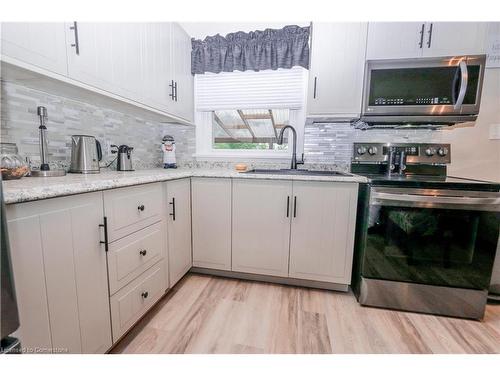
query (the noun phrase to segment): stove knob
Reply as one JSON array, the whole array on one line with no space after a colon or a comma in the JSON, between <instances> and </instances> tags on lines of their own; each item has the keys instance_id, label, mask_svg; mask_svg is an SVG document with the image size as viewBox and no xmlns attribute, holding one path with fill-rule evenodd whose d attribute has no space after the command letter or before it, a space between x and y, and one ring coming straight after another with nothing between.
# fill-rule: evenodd
<instances>
[{"instance_id":1,"label":"stove knob","mask_svg":"<svg viewBox=\"0 0 500 375\"><path fill-rule=\"evenodd\" d=\"M374 155L376 154L378 150L377 151L377 147L373 146L368 148L368 152L370 155Z\"/></svg>"},{"instance_id":2,"label":"stove knob","mask_svg":"<svg viewBox=\"0 0 500 375\"><path fill-rule=\"evenodd\" d=\"M448 153L448 149L444 147L438 149L438 154L442 157L446 156Z\"/></svg>"},{"instance_id":3,"label":"stove knob","mask_svg":"<svg viewBox=\"0 0 500 375\"><path fill-rule=\"evenodd\" d=\"M425 150L425 154L430 157L431 155L432 157L435 153L436 152L434 148L428 148Z\"/></svg>"},{"instance_id":4,"label":"stove knob","mask_svg":"<svg viewBox=\"0 0 500 375\"><path fill-rule=\"evenodd\" d=\"M357 148L357 152L360 156L361 155L365 154L367 150L366 151L366 147L362 146L360 146Z\"/></svg>"}]
</instances>

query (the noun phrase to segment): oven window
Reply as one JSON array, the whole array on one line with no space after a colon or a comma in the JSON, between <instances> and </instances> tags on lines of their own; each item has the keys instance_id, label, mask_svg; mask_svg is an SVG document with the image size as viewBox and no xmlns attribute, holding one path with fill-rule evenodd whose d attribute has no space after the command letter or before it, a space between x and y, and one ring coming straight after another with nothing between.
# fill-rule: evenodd
<instances>
[{"instance_id":1,"label":"oven window","mask_svg":"<svg viewBox=\"0 0 500 375\"><path fill-rule=\"evenodd\" d=\"M371 71L369 102L369 106L406 105L418 106L433 105L450 105L455 103L460 87L460 69L456 66L452 67L412 68L390 69L375 69ZM467 66L468 70L468 82L466 94L464 98L463 104L475 104L480 70L480 66L476 65Z\"/></svg>"},{"instance_id":2,"label":"oven window","mask_svg":"<svg viewBox=\"0 0 500 375\"><path fill-rule=\"evenodd\" d=\"M372 205L370 210L366 245L363 266L363 276L370 278L477 289L488 289L497 246L499 227L499 213L440 209L414 208Z\"/></svg>"}]
</instances>

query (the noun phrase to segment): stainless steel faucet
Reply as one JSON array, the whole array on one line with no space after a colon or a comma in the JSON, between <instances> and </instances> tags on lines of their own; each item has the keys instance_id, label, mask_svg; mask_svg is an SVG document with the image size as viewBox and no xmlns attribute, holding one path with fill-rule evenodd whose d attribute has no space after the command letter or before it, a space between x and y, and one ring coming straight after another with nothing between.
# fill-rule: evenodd
<instances>
[{"instance_id":1,"label":"stainless steel faucet","mask_svg":"<svg viewBox=\"0 0 500 375\"><path fill-rule=\"evenodd\" d=\"M293 148L292 152L291 169L297 169L297 164L304 164L304 156L302 153L302 157L300 161L297 161L296 153L297 137L296 131L293 126L287 125L282 128L280 132L277 140L277 144L282 145L283 143L283 138L284 132L286 129L290 129L292 131L293 135Z\"/></svg>"}]
</instances>

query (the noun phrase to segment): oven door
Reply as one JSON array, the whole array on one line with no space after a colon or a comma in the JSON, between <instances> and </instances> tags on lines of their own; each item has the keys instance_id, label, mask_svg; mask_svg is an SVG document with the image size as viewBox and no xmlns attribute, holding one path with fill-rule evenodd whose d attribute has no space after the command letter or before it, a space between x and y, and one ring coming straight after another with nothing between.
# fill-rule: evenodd
<instances>
[{"instance_id":1,"label":"oven door","mask_svg":"<svg viewBox=\"0 0 500 375\"><path fill-rule=\"evenodd\" d=\"M395 188L372 188L370 202L362 270L362 276L368 278L442 286L456 287L483 290L488 289L498 241L500 221L500 193L490 192L471 192L452 190L405 189Z\"/></svg>"},{"instance_id":2,"label":"oven door","mask_svg":"<svg viewBox=\"0 0 500 375\"><path fill-rule=\"evenodd\" d=\"M433 58L389 60L373 60L367 61L366 67L363 103L363 117L412 116L446 117L451 116L477 115L479 110L485 62L485 55L465 56Z\"/></svg>"}]
</instances>

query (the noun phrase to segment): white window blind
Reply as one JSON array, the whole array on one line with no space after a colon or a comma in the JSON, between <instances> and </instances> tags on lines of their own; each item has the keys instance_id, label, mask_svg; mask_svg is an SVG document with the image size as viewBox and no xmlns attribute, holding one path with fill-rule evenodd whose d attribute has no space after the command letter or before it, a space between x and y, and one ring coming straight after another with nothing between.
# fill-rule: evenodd
<instances>
[{"instance_id":1,"label":"white window blind","mask_svg":"<svg viewBox=\"0 0 500 375\"><path fill-rule=\"evenodd\" d=\"M292 69L269 70L257 72L252 71L238 72L225 72L217 74L209 73L195 76L195 87L196 111L208 111L230 109L256 109L279 108L300 109L303 105L307 79L307 71L299 66Z\"/></svg>"}]
</instances>

